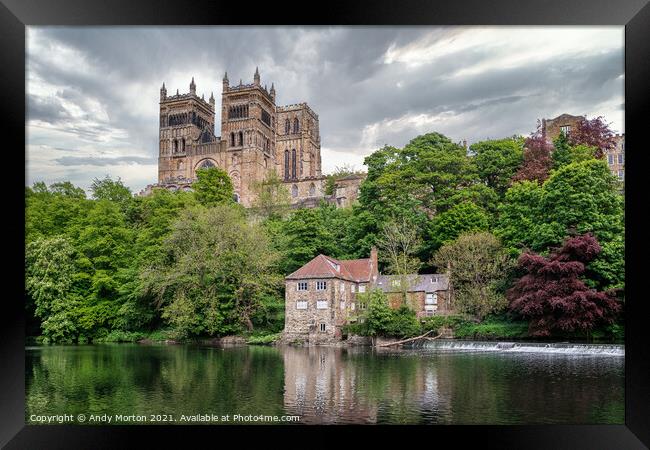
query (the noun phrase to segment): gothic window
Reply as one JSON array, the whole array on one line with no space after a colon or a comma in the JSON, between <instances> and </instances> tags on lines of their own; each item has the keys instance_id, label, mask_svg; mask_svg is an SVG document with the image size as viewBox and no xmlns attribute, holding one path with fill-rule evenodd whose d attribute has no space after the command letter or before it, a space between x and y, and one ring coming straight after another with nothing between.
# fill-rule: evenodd
<instances>
[{"instance_id":1,"label":"gothic window","mask_svg":"<svg viewBox=\"0 0 650 450\"><path fill-rule=\"evenodd\" d=\"M294 128L293 132L295 133L299 133L300 129L300 126L298 118L295 118L294 121Z\"/></svg>"},{"instance_id":2,"label":"gothic window","mask_svg":"<svg viewBox=\"0 0 650 450\"><path fill-rule=\"evenodd\" d=\"M291 120L287 119L285 121L285 134L289 134L290 132L290 121Z\"/></svg>"},{"instance_id":3,"label":"gothic window","mask_svg":"<svg viewBox=\"0 0 650 450\"><path fill-rule=\"evenodd\" d=\"M179 170L183 170L184 169L184 165L183 161L179 161L178 168Z\"/></svg>"},{"instance_id":4,"label":"gothic window","mask_svg":"<svg viewBox=\"0 0 650 450\"><path fill-rule=\"evenodd\" d=\"M213 167L215 167L215 164L210 160L206 160L201 163L199 168L201 169L205 169Z\"/></svg>"},{"instance_id":5,"label":"gothic window","mask_svg":"<svg viewBox=\"0 0 650 450\"><path fill-rule=\"evenodd\" d=\"M312 183L311 182L309 189L309 194L311 197L315 196L315 185Z\"/></svg>"},{"instance_id":6,"label":"gothic window","mask_svg":"<svg viewBox=\"0 0 650 450\"><path fill-rule=\"evenodd\" d=\"M239 135L239 145L242 146L243 146L244 142L243 141L243 134L240 130Z\"/></svg>"},{"instance_id":7,"label":"gothic window","mask_svg":"<svg viewBox=\"0 0 650 450\"><path fill-rule=\"evenodd\" d=\"M234 132L231 132L231 146L235 147L235 136Z\"/></svg>"},{"instance_id":8,"label":"gothic window","mask_svg":"<svg viewBox=\"0 0 650 450\"><path fill-rule=\"evenodd\" d=\"M292 185L292 197L297 197L298 195L298 188L296 184Z\"/></svg>"},{"instance_id":9,"label":"gothic window","mask_svg":"<svg viewBox=\"0 0 650 450\"><path fill-rule=\"evenodd\" d=\"M183 137L182 142L182 152L186 151L185 150L185 140Z\"/></svg>"},{"instance_id":10,"label":"gothic window","mask_svg":"<svg viewBox=\"0 0 650 450\"><path fill-rule=\"evenodd\" d=\"M270 151L270 140L268 139L266 139L266 150L267 152Z\"/></svg>"},{"instance_id":11,"label":"gothic window","mask_svg":"<svg viewBox=\"0 0 650 450\"><path fill-rule=\"evenodd\" d=\"M178 140L174 140L174 151L175 153L178 152Z\"/></svg>"},{"instance_id":12,"label":"gothic window","mask_svg":"<svg viewBox=\"0 0 650 450\"><path fill-rule=\"evenodd\" d=\"M292 151L292 178L296 179L296 151L294 148Z\"/></svg>"},{"instance_id":13,"label":"gothic window","mask_svg":"<svg viewBox=\"0 0 650 450\"><path fill-rule=\"evenodd\" d=\"M266 110L262 109L261 115L261 119L267 126L271 127L271 116Z\"/></svg>"},{"instance_id":14,"label":"gothic window","mask_svg":"<svg viewBox=\"0 0 650 450\"><path fill-rule=\"evenodd\" d=\"M289 151L287 150L285 150L284 155L284 176L285 180L288 179L289 179Z\"/></svg>"}]
</instances>

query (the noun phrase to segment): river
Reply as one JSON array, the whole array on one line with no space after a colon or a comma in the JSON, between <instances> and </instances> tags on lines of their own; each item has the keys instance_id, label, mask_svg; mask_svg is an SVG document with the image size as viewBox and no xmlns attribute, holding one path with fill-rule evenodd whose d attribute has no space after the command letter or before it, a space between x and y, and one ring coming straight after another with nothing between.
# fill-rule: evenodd
<instances>
[{"instance_id":1,"label":"river","mask_svg":"<svg viewBox=\"0 0 650 450\"><path fill-rule=\"evenodd\" d=\"M181 417L193 423L273 423L285 416L299 416L299 423L316 424L624 424L624 350L618 346L598 346L453 342L432 343L421 349L391 349L315 347L215 347L192 345L155 345L117 344L26 347L26 423L44 423L48 416L68 414L76 424L81 414L85 423L103 424L112 423L134 423L134 414L141 423L181 423Z\"/></svg>"}]
</instances>

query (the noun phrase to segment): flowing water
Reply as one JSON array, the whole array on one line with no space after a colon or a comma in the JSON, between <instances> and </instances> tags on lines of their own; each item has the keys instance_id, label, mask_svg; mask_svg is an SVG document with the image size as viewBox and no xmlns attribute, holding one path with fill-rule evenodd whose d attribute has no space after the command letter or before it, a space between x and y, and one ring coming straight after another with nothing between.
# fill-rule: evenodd
<instances>
[{"instance_id":1,"label":"flowing water","mask_svg":"<svg viewBox=\"0 0 650 450\"><path fill-rule=\"evenodd\" d=\"M43 423L44 416L68 414L76 419L82 413L87 424L91 415L112 417L111 423L134 423L133 414L147 418L146 423L166 423L179 423L180 418L201 415L196 423L223 423L225 414L232 425L235 413L243 417L242 423L268 423L270 416L299 416L299 423L428 424L624 424L624 351L622 346L561 344L431 341L418 348L398 350L393 349L313 347L212 347L188 345L144 345L130 344L28 347L26 351L26 423Z\"/></svg>"}]
</instances>

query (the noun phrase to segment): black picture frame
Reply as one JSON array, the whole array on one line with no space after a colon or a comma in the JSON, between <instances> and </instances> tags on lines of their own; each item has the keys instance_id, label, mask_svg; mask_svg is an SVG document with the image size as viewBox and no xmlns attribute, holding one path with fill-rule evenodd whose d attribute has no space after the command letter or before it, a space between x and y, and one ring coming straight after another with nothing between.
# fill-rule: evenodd
<instances>
[{"instance_id":1,"label":"black picture frame","mask_svg":"<svg viewBox=\"0 0 650 450\"><path fill-rule=\"evenodd\" d=\"M254 431L269 444L285 442L289 445L310 445L323 431L322 427L106 426L26 426L24 422L25 383L24 286L24 241L13 236L24 236L24 193L25 173L17 169L25 142L25 27L31 25L322 25L625 25L625 98L626 170L626 285L625 425L606 425L382 427L329 427L326 433L342 434L346 441L351 431L380 440L394 437L416 445L416 438L435 445L475 445L483 448L632 449L650 447L650 351L644 339L648 317L648 302L643 296L642 258L646 253L643 224L642 178L645 129L650 100L650 5L647 0L499 0L456 0L442 3L423 0L336 1L310 4L292 0L254 5L228 1L116 0L108 1L69 0L0 0L0 46L2 50L2 67L0 71L0 106L2 110L4 163L10 165L3 178L4 192L10 191L12 212L5 210L4 222L10 226L3 235L11 254L5 258L4 299L0 312L2 322L1 333L0 444L9 449L35 448L129 448L137 446L134 434L146 440L146 447L188 445L191 436L204 438L213 445L227 445L223 433L234 432L244 444L249 442L248 433Z\"/></svg>"}]
</instances>

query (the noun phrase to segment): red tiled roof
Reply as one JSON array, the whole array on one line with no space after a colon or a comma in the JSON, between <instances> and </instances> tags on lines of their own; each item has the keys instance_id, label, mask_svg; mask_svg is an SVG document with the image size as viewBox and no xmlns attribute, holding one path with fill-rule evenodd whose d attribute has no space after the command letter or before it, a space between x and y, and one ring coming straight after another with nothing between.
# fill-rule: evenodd
<instances>
[{"instance_id":1,"label":"red tiled roof","mask_svg":"<svg viewBox=\"0 0 650 450\"><path fill-rule=\"evenodd\" d=\"M338 260L320 254L297 270L286 277L288 279L321 278L339 278L354 281L369 281L370 277L370 259L344 260Z\"/></svg>"}]
</instances>

